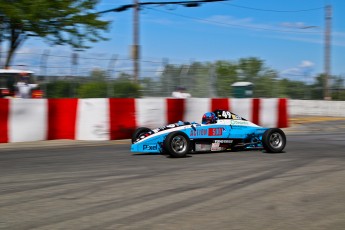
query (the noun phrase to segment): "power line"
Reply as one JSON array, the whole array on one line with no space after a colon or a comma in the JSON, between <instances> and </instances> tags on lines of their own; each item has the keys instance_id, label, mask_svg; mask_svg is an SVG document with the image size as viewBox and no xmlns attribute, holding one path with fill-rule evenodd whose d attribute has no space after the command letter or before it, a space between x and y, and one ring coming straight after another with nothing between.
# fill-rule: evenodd
<instances>
[{"instance_id":1,"label":"power line","mask_svg":"<svg viewBox=\"0 0 345 230\"><path fill-rule=\"evenodd\" d=\"M129 4L123 5L119 7L114 8L98 12L95 14L100 14L112 12L120 12L125 11L131 8L135 8L138 4L140 8L140 6L151 5L181 5L187 7L197 7L204 3L217 2L226 1L230 1L228 0L196 0L192 1L174 1L154 2L134 2L133 4Z\"/></svg>"},{"instance_id":2,"label":"power line","mask_svg":"<svg viewBox=\"0 0 345 230\"><path fill-rule=\"evenodd\" d=\"M294 10L282 10L266 9L243 6L229 3L220 2L220 4L231 6L239 8L247 9L251 10L260 11L270 12L283 13L295 13L302 12L315 11L324 9L324 7L319 7L306 9Z\"/></svg>"},{"instance_id":3,"label":"power line","mask_svg":"<svg viewBox=\"0 0 345 230\"><path fill-rule=\"evenodd\" d=\"M195 17L179 14L163 10L161 10L146 6L145 8L160 12L177 16L194 20L198 21L202 21L216 24L229 26L236 27L251 29L261 30L278 32L291 33L310 34L320 34L322 33L317 31L313 32L304 31L294 30L281 30L277 29L260 27L247 25L240 25L231 23L223 22L212 20Z\"/></svg>"}]
</instances>

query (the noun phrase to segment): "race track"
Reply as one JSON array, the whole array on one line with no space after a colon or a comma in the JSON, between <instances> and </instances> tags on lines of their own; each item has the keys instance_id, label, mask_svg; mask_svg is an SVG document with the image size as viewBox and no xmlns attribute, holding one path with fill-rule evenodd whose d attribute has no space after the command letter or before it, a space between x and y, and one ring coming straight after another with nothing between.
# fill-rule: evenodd
<instances>
[{"instance_id":1,"label":"race track","mask_svg":"<svg viewBox=\"0 0 345 230\"><path fill-rule=\"evenodd\" d=\"M143 155L130 153L128 143L119 142L90 146L64 146L31 148L30 150L22 149L0 150L0 229L139 229L172 229L231 229L242 230L257 229L313 229L345 229L345 132L341 131L324 133L313 131L307 133L297 132L287 133L288 144L283 154L269 154L259 151L224 153L194 154L187 158L175 159L155 154Z\"/></svg>"}]
</instances>

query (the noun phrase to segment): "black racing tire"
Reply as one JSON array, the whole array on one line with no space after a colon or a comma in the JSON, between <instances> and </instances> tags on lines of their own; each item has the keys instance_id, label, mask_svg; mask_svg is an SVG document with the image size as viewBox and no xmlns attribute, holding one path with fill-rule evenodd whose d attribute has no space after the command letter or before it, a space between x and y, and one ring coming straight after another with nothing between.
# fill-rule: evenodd
<instances>
[{"instance_id":1,"label":"black racing tire","mask_svg":"<svg viewBox=\"0 0 345 230\"><path fill-rule=\"evenodd\" d=\"M140 127L136 129L132 136L132 143L133 143L142 135L151 131L152 131L151 129L144 127Z\"/></svg>"},{"instance_id":2,"label":"black racing tire","mask_svg":"<svg viewBox=\"0 0 345 230\"><path fill-rule=\"evenodd\" d=\"M278 153L282 152L285 147L286 143L286 138L285 134L281 129L277 128L272 128L265 131L262 137L262 141L263 147L267 152L272 153Z\"/></svg>"},{"instance_id":3,"label":"black racing tire","mask_svg":"<svg viewBox=\"0 0 345 230\"><path fill-rule=\"evenodd\" d=\"M164 150L172 157L175 158L179 158L186 157L186 156L190 151L190 146L191 146L189 137L184 133L180 131L176 131L169 134L168 135L164 141L163 146Z\"/></svg>"}]
</instances>

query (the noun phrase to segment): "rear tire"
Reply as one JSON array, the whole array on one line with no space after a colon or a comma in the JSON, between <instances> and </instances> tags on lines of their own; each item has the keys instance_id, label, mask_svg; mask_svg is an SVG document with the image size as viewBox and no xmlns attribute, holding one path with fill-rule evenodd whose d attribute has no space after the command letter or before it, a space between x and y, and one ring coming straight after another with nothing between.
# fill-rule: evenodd
<instances>
[{"instance_id":1,"label":"rear tire","mask_svg":"<svg viewBox=\"0 0 345 230\"><path fill-rule=\"evenodd\" d=\"M265 131L262 137L262 143L265 150L270 153L277 153L282 152L285 147L286 143L286 138L285 134L281 129L277 128L273 128Z\"/></svg>"},{"instance_id":2,"label":"rear tire","mask_svg":"<svg viewBox=\"0 0 345 230\"><path fill-rule=\"evenodd\" d=\"M139 137L140 139L140 136L144 135L144 134L149 132L153 130L150 129L145 127L139 127L141 128L137 128L133 134L132 137L132 143L134 143Z\"/></svg>"},{"instance_id":3,"label":"rear tire","mask_svg":"<svg viewBox=\"0 0 345 230\"><path fill-rule=\"evenodd\" d=\"M186 157L190 150L190 140L188 136L184 133L179 131L177 131L169 134L164 141L163 145L164 149L171 157L175 158L179 158Z\"/></svg>"}]
</instances>

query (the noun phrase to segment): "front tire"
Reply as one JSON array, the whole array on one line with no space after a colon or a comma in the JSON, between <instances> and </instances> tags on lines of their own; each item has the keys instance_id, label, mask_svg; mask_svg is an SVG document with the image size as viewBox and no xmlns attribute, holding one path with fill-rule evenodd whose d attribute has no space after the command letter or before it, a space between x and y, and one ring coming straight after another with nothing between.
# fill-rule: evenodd
<instances>
[{"instance_id":1,"label":"front tire","mask_svg":"<svg viewBox=\"0 0 345 230\"><path fill-rule=\"evenodd\" d=\"M141 136L153 130L150 129L145 127L139 127L141 128L137 128L133 134L132 137L132 143L133 143Z\"/></svg>"},{"instance_id":2,"label":"front tire","mask_svg":"<svg viewBox=\"0 0 345 230\"><path fill-rule=\"evenodd\" d=\"M270 153L277 153L282 152L285 147L286 143L286 137L284 132L280 129L276 128L272 128L265 131L262 137L262 143L265 150Z\"/></svg>"},{"instance_id":3,"label":"front tire","mask_svg":"<svg viewBox=\"0 0 345 230\"><path fill-rule=\"evenodd\" d=\"M163 146L164 148L171 157L175 158L179 158L186 157L190 150L190 140L188 136L184 133L179 131L177 131L169 134L164 141Z\"/></svg>"}]
</instances>

